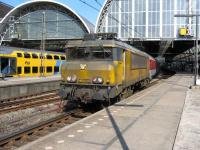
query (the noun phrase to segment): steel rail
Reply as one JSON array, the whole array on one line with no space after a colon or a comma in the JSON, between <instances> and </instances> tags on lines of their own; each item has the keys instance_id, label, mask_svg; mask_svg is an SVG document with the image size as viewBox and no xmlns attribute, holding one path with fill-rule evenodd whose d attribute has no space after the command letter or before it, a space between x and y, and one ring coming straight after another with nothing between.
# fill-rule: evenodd
<instances>
[{"instance_id":1,"label":"steel rail","mask_svg":"<svg viewBox=\"0 0 200 150\"><path fill-rule=\"evenodd\" d=\"M69 120L71 119L71 115L79 112L80 114L80 109L75 109L63 114L53 118L46 121L44 121L35 125L33 125L24 129L6 136L0 138L0 149L2 148L6 148L6 146L10 147L18 141L27 139L32 136L35 135L40 132L46 130L44 129L49 129L54 127L54 128L59 125L60 126L60 124L63 124L67 122L67 125L75 121L73 121ZM64 125L61 125L62 126Z\"/></svg>"}]
</instances>

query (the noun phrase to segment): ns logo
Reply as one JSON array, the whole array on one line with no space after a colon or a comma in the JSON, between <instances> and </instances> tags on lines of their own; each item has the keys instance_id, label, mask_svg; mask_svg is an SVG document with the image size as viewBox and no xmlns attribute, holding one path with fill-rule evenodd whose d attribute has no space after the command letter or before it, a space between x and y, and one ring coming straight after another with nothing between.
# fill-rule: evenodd
<instances>
[{"instance_id":1,"label":"ns logo","mask_svg":"<svg viewBox=\"0 0 200 150\"><path fill-rule=\"evenodd\" d=\"M86 64L80 64L80 70L85 70L87 66Z\"/></svg>"}]
</instances>

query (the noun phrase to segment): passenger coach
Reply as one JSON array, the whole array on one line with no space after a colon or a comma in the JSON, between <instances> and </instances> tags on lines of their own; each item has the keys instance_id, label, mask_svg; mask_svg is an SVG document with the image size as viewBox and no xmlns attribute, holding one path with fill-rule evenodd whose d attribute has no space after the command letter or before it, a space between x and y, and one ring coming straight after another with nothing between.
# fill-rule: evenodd
<instances>
[{"instance_id":1,"label":"passenger coach","mask_svg":"<svg viewBox=\"0 0 200 150\"><path fill-rule=\"evenodd\" d=\"M7 47L2 47L1 45L0 50L0 74L3 74L4 76L17 77L31 77L43 75L44 76L49 76L57 74L59 74L62 63L64 62L66 58L63 53L45 51L43 51L41 55L41 51L37 50L32 50L19 48Z\"/></svg>"}]
</instances>

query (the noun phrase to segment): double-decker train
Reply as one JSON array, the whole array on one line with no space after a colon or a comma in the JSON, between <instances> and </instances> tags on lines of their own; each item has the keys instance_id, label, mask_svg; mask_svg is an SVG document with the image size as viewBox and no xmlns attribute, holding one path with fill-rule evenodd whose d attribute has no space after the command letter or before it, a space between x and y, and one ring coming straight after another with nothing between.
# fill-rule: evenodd
<instances>
[{"instance_id":1,"label":"double-decker train","mask_svg":"<svg viewBox=\"0 0 200 150\"><path fill-rule=\"evenodd\" d=\"M1 46L0 49L0 72L1 76L18 77L24 77L45 76L49 76L57 74L59 74L62 63L66 60L66 56L62 53L56 52L44 51L42 52L38 50L33 50L21 48L7 47Z\"/></svg>"},{"instance_id":2,"label":"double-decker train","mask_svg":"<svg viewBox=\"0 0 200 150\"><path fill-rule=\"evenodd\" d=\"M141 51L121 41L111 39L107 36L102 34L97 34L94 36L93 34L93 39L88 39L76 41L69 41L67 45L66 57L67 61L62 65L61 70L61 75L62 79L60 91L60 95L64 98L63 99L75 101L82 103L90 103L96 100L104 101L108 101L112 98L121 97L125 93L133 89L137 86L144 86L148 84L156 72L156 60L148 54Z\"/></svg>"}]
</instances>

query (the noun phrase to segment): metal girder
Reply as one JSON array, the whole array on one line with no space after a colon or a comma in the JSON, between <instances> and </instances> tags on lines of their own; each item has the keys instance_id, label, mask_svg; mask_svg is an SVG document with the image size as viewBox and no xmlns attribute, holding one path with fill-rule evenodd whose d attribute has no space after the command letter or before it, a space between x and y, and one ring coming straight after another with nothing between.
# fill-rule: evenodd
<instances>
[{"instance_id":1,"label":"metal girder","mask_svg":"<svg viewBox=\"0 0 200 150\"><path fill-rule=\"evenodd\" d=\"M108 12L108 10L113 1L114 0L107 0L107 1L102 10L99 18L97 28L98 32L100 32L100 27L102 26L103 22L103 21L105 17Z\"/></svg>"}]
</instances>

